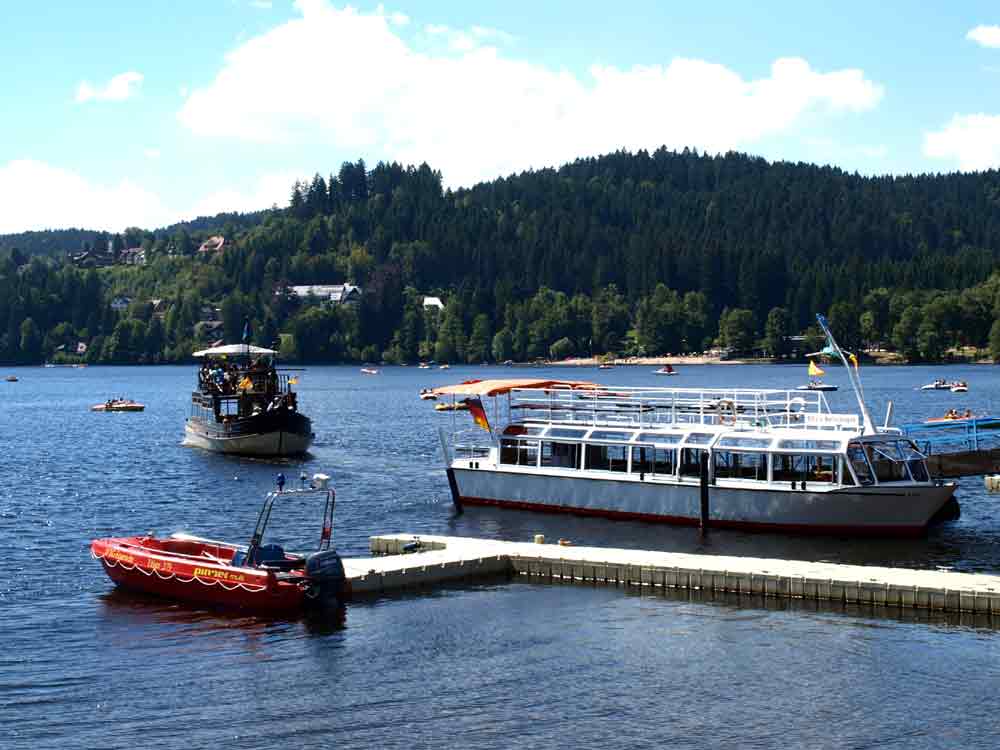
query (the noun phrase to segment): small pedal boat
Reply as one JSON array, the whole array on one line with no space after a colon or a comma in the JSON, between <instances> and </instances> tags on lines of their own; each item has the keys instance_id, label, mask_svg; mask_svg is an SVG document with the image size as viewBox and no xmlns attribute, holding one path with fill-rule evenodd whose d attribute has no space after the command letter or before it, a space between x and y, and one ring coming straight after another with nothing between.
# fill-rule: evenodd
<instances>
[{"instance_id":1,"label":"small pedal boat","mask_svg":"<svg viewBox=\"0 0 1000 750\"><path fill-rule=\"evenodd\" d=\"M91 407L91 411L98 412L140 412L144 410L145 405L128 399L114 399L108 401L103 404L98 404Z\"/></svg>"},{"instance_id":2,"label":"small pedal boat","mask_svg":"<svg viewBox=\"0 0 1000 750\"><path fill-rule=\"evenodd\" d=\"M267 494L249 545L242 545L177 533L165 538L148 535L96 539L91 542L91 555L99 560L110 579L123 588L177 600L271 613L294 613L312 604L340 599L346 595L346 578L340 555L330 546L335 498L334 489L326 487L329 477L317 473L310 488L282 492L283 477L279 475L279 491ZM322 532L318 549L309 555L288 554L280 545L262 543L274 502L286 503L296 496L310 493L325 495Z\"/></svg>"}]
</instances>

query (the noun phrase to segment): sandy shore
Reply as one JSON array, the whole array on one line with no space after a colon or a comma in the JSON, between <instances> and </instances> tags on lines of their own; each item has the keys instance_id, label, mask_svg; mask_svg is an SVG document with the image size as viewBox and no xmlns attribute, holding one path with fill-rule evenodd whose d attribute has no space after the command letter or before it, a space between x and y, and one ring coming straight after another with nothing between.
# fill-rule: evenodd
<instances>
[{"instance_id":1,"label":"sandy shore","mask_svg":"<svg viewBox=\"0 0 1000 750\"><path fill-rule=\"evenodd\" d=\"M668 364L675 366L714 364L735 364L741 362L736 360L721 360L717 357L702 355L686 355L682 356L660 357L640 357L620 358L607 361L616 366L662 366ZM595 357L580 357L558 361L552 361L547 364L559 366L577 366L594 367L605 362L605 360Z\"/></svg>"}]
</instances>

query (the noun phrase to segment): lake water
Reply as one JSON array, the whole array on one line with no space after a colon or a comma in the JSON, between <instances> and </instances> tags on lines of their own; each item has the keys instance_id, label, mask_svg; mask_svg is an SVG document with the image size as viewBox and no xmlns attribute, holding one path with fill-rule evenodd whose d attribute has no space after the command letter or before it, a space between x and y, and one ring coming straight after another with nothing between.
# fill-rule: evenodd
<instances>
[{"instance_id":1,"label":"lake water","mask_svg":"<svg viewBox=\"0 0 1000 750\"><path fill-rule=\"evenodd\" d=\"M1000 569L1000 497L985 494L981 477L961 481L962 516L915 540L857 540L714 531L703 541L694 529L487 509L454 513L438 447L437 427L450 419L417 398L418 389L476 377L524 375L524 370L455 366L448 372L386 367L379 376L362 376L355 367L308 368L300 377L300 402L318 437L309 460L282 464L221 457L180 446L195 367L89 368L14 369L21 382L0 384L0 748L255 747L509 748L514 747L993 747L1000 732L995 696L1000 685L1000 623L996 619L672 593L629 593L615 588L494 581L350 603L340 614L284 622L232 615L117 593L87 548L91 537L180 530L223 539L246 540L278 470L294 482L300 471L331 473L337 490L336 544L345 556L366 555L369 535L390 532L436 533L528 541L536 532L582 544L992 572ZM862 370L871 411L879 422L891 398L898 422L940 415L949 408L1000 412L1000 371L985 366L870 368ZM668 381L670 386L794 387L805 379L804 367L690 366ZM592 379L620 385L668 385L646 368L531 369L530 375ZM147 404L142 414L96 414L88 406L121 394ZM315 514L282 519L287 534L315 539L320 518ZM913 390L936 377L968 379L969 394ZM828 394L834 407L852 408L850 391ZM844 370L829 368L827 380L848 387Z\"/></svg>"}]
</instances>

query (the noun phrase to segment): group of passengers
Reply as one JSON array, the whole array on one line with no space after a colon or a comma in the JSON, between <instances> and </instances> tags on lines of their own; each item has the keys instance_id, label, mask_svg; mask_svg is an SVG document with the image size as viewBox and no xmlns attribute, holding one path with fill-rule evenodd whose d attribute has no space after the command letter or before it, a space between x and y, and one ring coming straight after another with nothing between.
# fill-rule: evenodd
<instances>
[{"instance_id":1,"label":"group of passengers","mask_svg":"<svg viewBox=\"0 0 1000 750\"><path fill-rule=\"evenodd\" d=\"M956 409L952 408L953 409L948 410L944 416L945 419L968 419L973 417L973 413L971 409L966 409L964 413L959 413Z\"/></svg>"},{"instance_id":2,"label":"group of passengers","mask_svg":"<svg viewBox=\"0 0 1000 750\"><path fill-rule=\"evenodd\" d=\"M256 391L271 393L277 390L277 374L272 364L263 358L257 357L245 368L241 368L234 362L223 359L217 360L208 360L200 367L198 378L199 386L202 390L223 395L233 395L237 393Z\"/></svg>"}]
</instances>

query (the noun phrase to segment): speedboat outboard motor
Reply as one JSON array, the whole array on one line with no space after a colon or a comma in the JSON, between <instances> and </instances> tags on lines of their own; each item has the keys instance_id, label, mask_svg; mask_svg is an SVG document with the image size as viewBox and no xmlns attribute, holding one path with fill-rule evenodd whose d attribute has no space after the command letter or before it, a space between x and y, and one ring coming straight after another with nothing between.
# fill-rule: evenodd
<instances>
[{"instance_id":1,"label":"speedboat outboard motor","mask_svg":"<svg viewBox=\"0 0 1000 750\"><path fill-rule=\"evenodd\" d=\"M341 557L335 549L326 549L311 554L306 558L305 574L308 581L307 595L315 599L329 600L342 598L345 592L346 584L346 575Z\"/></svg>"}]
</instances>

